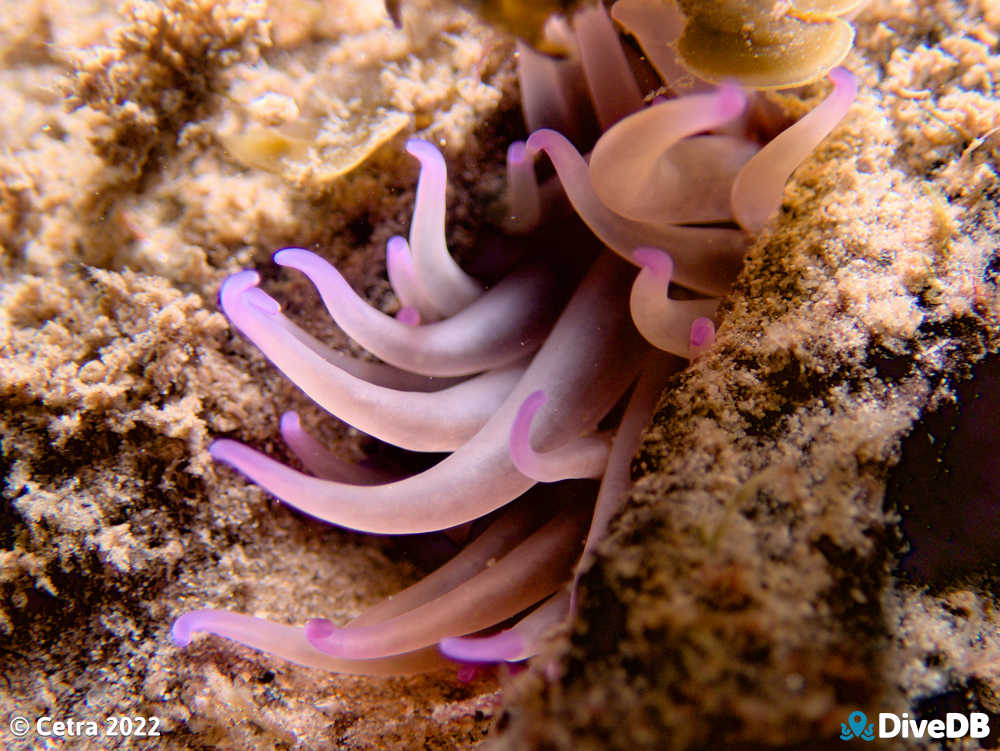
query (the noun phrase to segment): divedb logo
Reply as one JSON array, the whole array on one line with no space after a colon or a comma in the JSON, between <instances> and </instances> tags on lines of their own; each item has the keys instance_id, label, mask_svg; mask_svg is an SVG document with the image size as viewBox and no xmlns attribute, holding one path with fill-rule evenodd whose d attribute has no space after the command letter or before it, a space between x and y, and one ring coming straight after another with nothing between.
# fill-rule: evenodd
<instances>
[{"instance_id":1,"label":"divedb logo","mask_svg":"<svg viewBox=\"0 0 1000 751\"><path fill-rule=\"evenodd\" d=\"M909 738L952 739L968 737L975 738L984 738L990 734L989 714L976 712L966 714L949 712L944 719L918 720L910 718L908 714L879 713L876 731L876 723L870 723L865 713L856 709L849 715L846 723L841 723L840 739L846 741L856 739L871 741L877 738Z\"/></svg>"}]
</instances>

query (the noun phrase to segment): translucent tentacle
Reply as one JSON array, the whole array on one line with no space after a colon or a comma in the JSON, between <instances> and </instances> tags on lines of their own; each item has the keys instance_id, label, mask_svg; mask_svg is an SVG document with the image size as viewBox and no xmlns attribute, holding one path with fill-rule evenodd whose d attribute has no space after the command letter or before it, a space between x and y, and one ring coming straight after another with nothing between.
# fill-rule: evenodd
<instances>
[{"instance_id":1,"label":"translucent tentacle","mask_svg":"<svg viewBox=\"0 0 1000 751\"><path fill-rule=\"evenodd\" d=\"M541 219L541 199L539 185L535 174L533 157L529 155L523 141L514 141L507 150L507 167L508 193L507 197L508 213L504 227L509 233L526 234L536 228Z\"/></svg>"},{"instance_id":2,"label":"translucent tentacle","mask_svg":"<svg viewBox=\"0 0 1000 751\"><path fill-rule=\"evenodd\" d=\"M243 445L225 439L214 442L209 449L213 457L232 466L288 504L328 522L364 531L392 534L426 532L452 527L485 515L522 494L534 483L515 469L510 459L508 443L511 426L522 401L532 392L543 388L562 409L543 412L533 426L534 440L542 452L592 430L633 380L646 347L619 301L633 278L633 269L612 255L601 255L513 392L478 434L452 454L428 470L392 484L364 487L320 480L292 470ZM605 362L620 364L608 369Z\"/></svg>"},{"instance_id":3,"label":"translucent tentacle","mask_svg":"<svg viewBox=\"0 0 1000 751\"><path fill-rule=\"evenodd\" d=\"M221 610L202 609L185 613L174 622L171 633L174 642L181 647L189 645L193 633L206 632L234 640L252 648L272 654L296 664L334 672L376 676L415 674L443 668L450 664L438 652L437 648L427 648L383 658L367 660L357 660L338 658L317 649L307 640L303 628L274 623L263 619Z\"/></svg>"},{"instance_id":4,"label":"translucent tentacle","mask_svg":"<svg viewBox=\"0 0 1000 751\"><path fill-rule=\"evenodd\" d=\"M417 139L410 139L406 146L407 151L421 162L421 169L412 221L409 241L418 280L436 309L444 316L449 316L463 309L483 293L482 285L462 270L454 260L448 250L445 237L445 213L446 167L443 156L431 143Z\"/></svg>"},{"instance_id":5,"label":"translucent tentacle","mask_svg":"<svg viewBox=\"0 0 1000 751\"><path fill-rule=\"evenodd\" d=\"M527 141L529 151L544 150L551 160L570 201L587 226L612 250L630 261L633 249L646 246L670 248L677 262L676 279L679 284L702 293L720 295L728 289L739 270L747 243L746 235L738 230L716 228L648 225L619 216L601 203L591 186L587 164L569 141L555 131L541 130L532 134Z\"/></svg>"},{"instance_id":6,"label":"translucent tentacle","mask_svg":"<svg viewBox=\"0 0 1000 751\"><path fill-rule=\"evenodd\" d=\"M830 132L844 116L856 97L858 79L845 68L839 67L830 71L829 76L834 85L833 91L823 102L764 146L740 171L732 186L731 199L736 220L748 233L758 234L766 222L780 207L785 185L794 170Z\"/></svg>"},{"instance_id":7,"label":"translucent tentacle","mask_svg":"<svg viewBox=\"0 0 1000 751\"><path fill-rule=\"evenodd\" d=\"M535 451L531 446L530 431L532 421L536 413L546 402L545 391L536 391L526 398L517 413L510 434L510 454L515 467L524 474L539 482L555 482L568 479L599 478L603 473L606 466L610 442L606 436L589 436L574 439L545 453Z\"/></svg>"},{"instance_id":8,"label":"translucent tentacle","mask_svg":"<svg viewBox=\"0 0 1000 751\"><path fill-rule=\"evenodd\" d=\"M616 213L635 220L660 224L672 221L710 221L719 217L676 217L667 213L688 194L693 192L700 196L717 191L720 180L710 180L706 185L701 172L706 169L722 172L724 181L721 197L726 207L725 218L729 218L727 192L736 171L757 148L738 139L716 137L706 143L714 147L714 154L695 153L693 160L671 160L673 149L695 134L711 130L736 117L746 108L746 95L740 87L729 84L707 93L688 95L649 107L621 121L601 136L594 148L589 161L591 181L594 191L603 204ZM705 139L695 139L701 151L705 151ZM682 171L697 166L697 177Z\"/></svg>"},{"instance_id":9,"label":"translucent tentacle","mask_svg":"<svg viewBox=\"0 0 1000 751\"><path fill-rule=\"evenodd\" d=\"M335 656L368 659L412 651L449 637L471 633L501 622L555 592L570 574L585 533L588 514L585 509L572 508L558 515L533 533L510 552L476 576L439 597L397 617L369 625L339 629L325 619L316 619L306 624L306 636L316 648Z\"/></svg>"},{"instance_id":10,"label":"translucent tentacle","mask_svg":"<svg viewBox=\"0 0 1000 751\"><path fill-rule=\"evenodd\" d=\"M547 504L527 503L518 501L503 511L482 533L446 563L411 586L368 609L347 625L348 629L388 620L403 614L437 598L476 576L512 550L551 515L552 510Z\"/></svg>"},{"instance_id":11,"label":"translucent tentacle","mask_svg":"<svg viewBox=\"0 0 1000 751\"><path fill-rule=\"evenodd\" d=\"M573 57L557 60L536 51L520 40L517 44L518 70L522 107L528 132L542 128L551 128L563 133L573 142L581 142L585 134L583 114L591 112L582 83L577 85L582 76L579 60Z\"/></svg>"},{"instance_id":12,"label":"translucent tentacle","mask_svg":"<svg viewBox=\"0 0 1000 751\"><path fill-rule=\"evenodd\" d=\"M322 258L304 249L289 248L274 254L275 263L298 269L313 282L330 314L343 330L366 349L392 365L417 373L436 376L466 375L509 364L533 352L545 338L565 298L564 279L538 266L521 269L510 274L474 303L449 319L416 327L408 326L374 309L358 296L339 272Z\"/></svg>"},{"instance_id":13,"label":"translucent tentacle","mask_svg":"<svg viewBox=\"0 0 1000 751\"><path fill-rule=\"evenodd\" d=\"M326 362L301 342L285 335L283 330L272 323L278 312L278 303L253 286L260 278L255 272L242 272L225 280L220 293L221 304L227 316L294 383L322 407L358 429L392 444L418 451L446 451L455 449L480 429L504 401L523 374L523 368L515 365L491 371L437 392L426 393L401 391L368 384ZM253 289L252 295L244 294Z\"/></svg>"},{"instance_id":14,"label":"translucent tentacle","mask_svg":"<svg viewBox=\"0 0 1000 751\"><path fill-rule=\"evenodd\" d=\"M403 308L415 310L419 315L419 320L425 323L440 319L442 314L435 308L426 291L420 286L411 252L406 239L400 236L392 236L387 243L386 254L387 273L392 287ZM412 316L406 315L407 322L412 321Z\"/></svg>"},{"instance_id":15,"label":"translucent tentacle","mask_svg":"<svg viewBox=\"0 0 1000 751\"><path fill-rule=\"evenodd\" d=\"M621 119L640 109L643 103L642 95L623 51L617 34L603 6L600 4L580 9L573 17L572 23L578 42L583 69L601 128L605 130Z\"/></svg>"},{"instance_id":16,"label":"translucent tentacle","mask_svg":"<svg viewBox=\"0 0 1000 751\"><path fill-rule=\"evenodd\" d=\"M319 478L360 485L372 485L390 482L400 478L396 474L367 467L342 459L331 452L302 428L299 416L294 410L283 413L280 422L280 431L285 442L289 448L310 472Z\"/></svg>"},{"instance_id":17,"label":"translucent tentacle","mask_svg":"<svg viewBox=\"0 0 1000 751\"><path fill-rule=\"evenodd\" d=\"M635 325L643 336L652 344L662 350L687 358L691 356L691 326L696 319L713 316L719 304L718 299L675 300L668 297L668 290L674 270L674 264L669 254L649 247L635 250L633 257L643 267L633 285L630 297L630 308Z\"/></svg>"},{"instance_id":18,"label":"translucent tentacle","mask_svg":"<svg viewBox=\"0 0 1000 751\"><path fill-rule=\"evenodd\" d=\"M439 644L440 651L450 659L466 662L481 663L522 661L536 655L549 631L560 624L565 622L570 610L570 593L564 590L557 593L543 603L512 627L493 635L482 637L454 637L443 639Z\"/></svg>"},{"instance_id":19,"label":"translucent tentacle","mask_svg":"<svg viewBox=\"0 0 1000 751\"><path fill-rule=\"evenodd\" d=\"M437 377L418 374L390 365L359 359L329 347L311 335L279 312L272 315L272 324L291 338L296 340L314 353L317 357L357 378L377 386L405 391L428 392L439 391L467 380L465 377ZM274 302L270 296L256 288L249 288L246 294L252 299L257 299L259 303Z\"/></svg>"}]
</instances>

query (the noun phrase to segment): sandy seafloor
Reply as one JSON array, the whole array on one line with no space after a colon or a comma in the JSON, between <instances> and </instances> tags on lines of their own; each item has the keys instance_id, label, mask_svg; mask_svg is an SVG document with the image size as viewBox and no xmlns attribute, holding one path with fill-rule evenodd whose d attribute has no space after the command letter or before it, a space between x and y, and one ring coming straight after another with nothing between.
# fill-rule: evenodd
<instances>
[{"instance_id":1,"label":"sandy seafloor","mask_svg":"<svg viewBox=\"0 0 1000 751\"><path fill-rule=\"evenodd\" d=\"M857 17L857 46L846 62L862 79L861 95L847 118L790 182L782 213L757 241L726 304L716 348L671 384L634 467L638 479L629 504L583 582L580 617L546 654L547 670L458 681L453 674L385 680L334 675L290 665L211 636L179 650L167 636L174 617L192 608L223 607L297 625L320 613L341 623L422 574L418 546L333 529L296 514L207 457L212 436L234 436L287 461L276 423L287 408L349 457L380 449L316 409L227 324L215 305L219 281L237 269L260 267L270 290L311 332L350 349L304 282L269 265L272 250L291 244L317 248L376 305L395 310L382 263L385 241L408 227L417 167L401 146L414 133L441 144L450 167L449 240L461 257L494 233L504 146L520 131L510 41L461 12L413 0L399 30L388 24L379 0L131 3L2 0L0 9L0 463L5 477L0 508L0 737L6 748L470 748L485 741L503 748L845 748L836 736L849 711L986 711L1000 732L1000 634L996 557L923 579L899 566L908 544L898 525L906 504L885 493L904 438L925 411L948 404L973 366L997 348L1000 3L874 1ZM7 728L14 715L97 721L115 715L160 717L159 739L15 739ZM996 539L1000 516L987 513L977 541ZM806 110L797 94L779 99L792 115ZM924 747L923 741L897 741L882 748Z\"/></svg>"}]
</instances>

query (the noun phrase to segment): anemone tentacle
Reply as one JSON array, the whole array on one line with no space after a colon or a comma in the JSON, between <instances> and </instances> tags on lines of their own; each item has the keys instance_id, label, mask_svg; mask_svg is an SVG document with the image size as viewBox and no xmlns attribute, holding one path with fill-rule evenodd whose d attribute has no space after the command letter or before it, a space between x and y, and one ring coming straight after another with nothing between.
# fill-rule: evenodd
<instances>
[{"instance_id":1,"label":"anemone tentacle","mask_svg":"<svg viewBox=\"0 0 1000 751\"><path fill-rule=\"evenodd\" d=\"M270 321L274 328L304 346L322 361L372 385L404 391L429 393L439 391L467 380L467 376L436 377L419 374L384 363L359 359L333 349L302 329L279 311L271 316ZM255 299L262 304L264 312L270 310L273 299L261 290L251 286L246 292L251 302Z\"/></svg>"},{"instance_id":2,"label":"anemone tentacle","mask_svg":"<svg viewBox=\"0 0 1000 751\"><path fill-rule=\"evenodd\" d=\"M669 254L653 248L639 248L633 254L633 259L643 267L633 284L630 296L630 309L634 323L642 335L657 348L686 358L690 358L691 342L691 328L696 320L713 317L720 301L714 298L681 300L668 297L669 286L675 269L673 261Z\"/></svg>"},{"instance_id":3,"label":"anemone tentacle","mask_svg":"<svg viewBox=\"0 0 1000 751\"><path fill-rule=\"evenodd\" d=\"M556 275L541 265L531 265L515 270L465 309L445 320L414 327L408 326L376 310L358 296L339 272L321 257L304 249L286 248L273 255L275 262L301 271L313 282L331 316L346 333L363 347L388 363L412 372L432 376L463 376L510 364L535 351L542 344L568 294L567 286L575 277L570 268L567 275Z\"/></svg>"},{"instance_id":4,"label":"anemone tentacle","mask_svg":"<svg viewBox=\"0 0 1000 751\"><path fill-rule=\"evenodd\" d=\"M510 396L476 435L440 463L419 474L394 483L364 487L322 480L299 473L237 442L221 439L210 446L211 456L234 467L285 502L316 518L361 531L400 534L435 531L464 523L488 513L518 497L534 483L515 469L509 454L509 432L522 401L535 390L545 390L560 409L543 409L532 427L540 450L548 450L593 429L635 378L640 358L647 348L622 306L608 302L621 300L634 275L632 268L607 253L598 259ZM603 367L605 362L616 362L615 368Z\"/></svg>"},{"instance_id":5,"label":"anemone tentacle","mask_svg":"<svg viewBox=\"0 0 1000 751\"><path fill-rule=\"evenodd\" d=\"M436 648L426 648L378 659L358 660L335 657L316 648L307 640L304 628L284 625L263 619L222 610L204 609L187 612L174 622L171 631L172 640L179 646L187 646L194 632L207 632L239 642L249 647L270 653L296 664L336 672L375 676L416 674L443 668L449 664Z\"/></svg>"},{"instance_id":6,"label":"anemone tentacle","mask_svg":"<svg viewBox=\"0 0 1000 751\"><path fill-rule=\"evenodd\" d=\"M409 139L405 149L420 161L421 167L409 239L416 275L420 285L441 317L453 315L467 306L483 293L482 285L462 270L448 251L445 236L446 165L443 156L431 143L417 139Z\"/></svg>"},{"instance_id":7,"label":"anemone tentacle","mask_svg":"<svg viewBox=\"0 0 1000 751\"><path fill-rule=\"evenodd\" d=\"M475 632L513 616L556 591L566 580L579 553L588 522L588 508L570 508L550 520L503 557L474 577L437 598L396 617L368 625L338 629L326 619L315 619L305 624L306 637L315 648L335 656L356 659L369 659L412 651L450 637Z\"/></svg>"},{"instance_id":8,"label":"anemone tentacle","mask_svg":"<svg viewBox=\"0 0 1000 751\"><path fill-rule=\"evenodd\" d=\"M665 101L649 107L619 122L599 138L590 156L589 171L595 195L611 210L630 219L661 224L680 221L712 221L730 218L728 188L736 171L759 147L747 141L726 136L691 137L699 133L713 130L736 117L746 108L747 96L740 87L729 84L708 92ZM704 216L678 216L676 205L691 194L691 203L703 206L706 201L717 202L720 194L728 212L719 218L717 209ZM700 153L680 165L672 165L669 158L680 147L707 144L715 145L715 153ZM697 180L691 180L680 171L697 165L699 175Z\"/></svg>"},{"instance_id":9,"label":"anemone tentacle","mask_svg":"<svg viewBox=\"0 0 1000 751\"><path fill-rule=\"evenodd\" d=\"M326 362L299 340L285 336L272 322L278 311L277 303L253 286L260 280L257 272L241 272L224 281L220 296L222 307L228 317L277 367L318 404L358 429L392 444L418 451L446 451L455 449L477 433L509 395L523 374L524 368L515 364L496 369L436 392L426 393L395 390L369 384ZM254 295L245 294L253 288Z\"/></svg>"},{"instance_id":10,"label":"anemone tentacle","mask_svg":"<svg viewBox=\"0 0 1000 751\"><path fill-rule=\"evenodd\" d=\"M519 41L516 48L518 60L518 77L521 93L524 119L529 131L544 128L553 128L563 133L574 142L580 142L586 135L581 112L590 112L590 106L581 87L574 84L582 75L579 60L571 55L567 59L557 60L536 51L526 44Z\"/></svg>"},{"instance_id":11,"label":"anemone tentacle","mask_svg":"<svg viewBox=\"0 0 1000 751\"><path fill-rule=\"evenodd\" d=\"M525 399L518 411L511 428L509 443L511 459L518 471L538 482L555 482L568 479L599 478L604 472L607 463L610 440L606 436L596 435L577 438L544 453L535 451L531 445L530 432L533 417L548 399L543 391L536 391Z\"/></svg>"},{"instance_id":12,"label":"anemone tentacle","mask_svg":"<svg viewBox=\"0 0 1000 751\"><path fill-rule=\"evenodd\" d=\"M601 3L590 7L584 7L573 16L572 25L578 44L583 71L595 108L600 127L605 130L621 119L640 109L643 103L642 95L606 10Z\"/></svg>"},{"instance_id":13,"label":"anemone tentacle","mask_svg":"<svg viewBox=\"0 0 1000 751\"><path fill-rule=\"evenodd\" d=\"M731 199L736 220L748 232L756 234L762 229L764 224L779 208L785 184L795 169L819 144L842 119L857 96L857 77L845 68L837 67L827 75L835 87L827 98L798 121L774 137L743 168L736 177L731 189Z\"/></svg>"},{"instance_id":14,"label":"anemone tentacle","mask_svg":"<svg viewBox=\"0 0 1000 751\"><path fill-rule=\"evenodd\" d=\"M345 628L354 628L388 620L404 614L443 595L475 577L512 550L553 515L554 509L551 504L518 501L506 508L469 544L444 564L409 587L368 609L348 624Z\"/></svg>"},{"instance_id":15,"label":"anemone tentacle","mask_svg":"<svg viewBox=\"0 0 1000 751\"><path fill-rule=\"evenodd\" d=\"M438 313L429 296L420 284L410 248L406 239L399 235L389 238L386 247L386 271L392 288L404 310L413 309L418 315L420 320L425 322L436 320Z\"/></svg>"},{"instance_id":16,"label":"anemone tentacle","mask_svg":"<svg viewBox=\"0 0 1000 751\"><path fill-rule=\"evenodd\" d=\"M541 221L542 208L541 203L540 188L535 174L533 157L528 154L524 141L515 141L507 149L507 176L508 186L507 203L508 213L505 224L505 230L515 234L525 234L535 229Z\"/></svg>"},{"instance_id":17,"label":"anemone tentacle","mask_svg":"<svg viewBox=\"0 0 1000 751\"><path fill-rule=\"evenodd\" d=\"M555 594L513 626L490 636L480 637L453 637L442 639L439 643L440 650L448 658L465 662L481 663L522 661L534 656L538 653L546 635L552 629L565 621L570 612L570 593L564 590Z\"/></svg>"},{"instance_id":18,"label":"anemone tentacle","mask_svg":"<svg viewBox=\"0 0 1000 751\"><path fill-rule=\"evenodd\" d=\"M551 161L573 207L594 234L610 248L629 261L632 251L639 247L669 247L678 264L677 282L696 291L716 295L723 294L732 282L740 267L747 244L747 236L740 230L713 227L655 226L634 221L618 215L602 204L591 186L587 163L569 141L556 131L540 130L531 134L526 143L530 152L544 151Z\"/></svg>"},{"instance_id":19,"label":"anemone tentacle","mask_svg":"<svg viewBox=\"0 0 1000 751\"><path fill-rule=\"evenodd\" d=\"M302 427L299 415L293 411L287 411L280 418L279 429L283 439L291 451L313 475L325 479L359 485L369 485L382 484L400 479L397 475L387 471L368 467L342 459L328 450Z\"/></svg>"}]
</instances>

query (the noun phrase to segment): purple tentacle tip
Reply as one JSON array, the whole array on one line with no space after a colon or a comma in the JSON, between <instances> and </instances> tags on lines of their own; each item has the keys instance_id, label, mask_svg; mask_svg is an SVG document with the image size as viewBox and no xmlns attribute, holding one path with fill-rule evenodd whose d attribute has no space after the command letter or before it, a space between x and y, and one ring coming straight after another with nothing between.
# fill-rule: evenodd
<instances>
[{"instance_id":1,"label":"purple tentacle tip","mask_svg":"<svg viewBox=\"0 0 1000 751\"><path fill-rule=\"evenodd\" d=\"M515 141L508 146L507 155L507 159L509 163L517 165L523 164L529 160L530 156L527 149L526 143L522 141Z\"/></svg>"},{"instance_id":2,"label":"purple tentacle tip","mask_svg":"<svg viewBox=\"0 0 1000 751\"><path fill-rule=\"evenodd\" d=\"M639 266L652 272L658 276L663 277L669 280L673 276L674 264L672 257L667 253L659 249L653 248L638 248L632 252L632 257Z\"/></svg>"},{"instance_id":3,"label":"purple tentacle tip","mask_svg":"<svg viewBox=\"0 0 1000 751\"><path fill-rule=\"evenodd\" d=\"M396 317L397 320L409 326L418 326L420 323L420 315L418 310L414 307L404 306L397 312Z\"/></svg>"},{"instance_id":4,"label":"purple tentacle tip","mask_svg":"<svg viewBox=\"0 0 1000 751\"><path fill-rule=\"evenodd\" d=\"M334 634L337 630L333 623L327 619L321 618L315 618L308 621L305 625L305 633L307 640L315 645L315 641L325 640Z\"/></svg>"},{"instance_id":5,"label":"purple tentacle tip","mask_svg":"<svg viewBox=\"0 0 1000 751\"><path fill-rule=\"evenodd\" d=\"M740 115L745 108L748 100L747 93L739 84L728 81L720 84L716 91L719 113L726 120L730 120Z\"/></svg>"},{"instance_id":6,"label":"purple tentacle tip","mask_svg":"<svg viewBox=\"0 0 1000 751\"><path fill-rule=\"evenodd\" d=\"M858 89L858 77L852 72L843 66L839 66L832 69L828 74L829 79L832 81L836 89L843 91L846 96L852 100L856 97Z\"/></svg>"},{"instance_id":7,"label":"purple tentacle tip","mask_svg":"<svg viewBox=\"0 0 1000 751\"><path fill-rule=\"evenodd\" d=\"M171 628L171 638L175 645L179 647L185 647L190 644L192 631L191 622L195 613L188 613L176 619Z\"/></svg>"},{"instance_id":8,"label":"purple tentacle tip","mask_svg":"<svg viewBox=\"0 0 1000 751\"><path fill-rule=\"evenodd\" d=\"M450 659L468 663L490 663L517 660L524 650L523 640L515 632L507 631L492 636L479 638L459 637L446 638L439 642L439 648L444 655Z\"/></svg>"}]
</instances>

